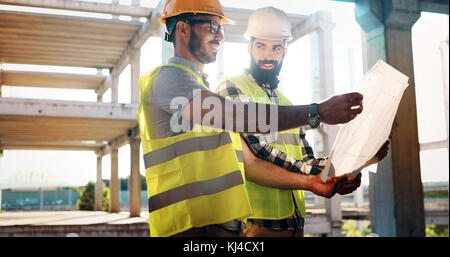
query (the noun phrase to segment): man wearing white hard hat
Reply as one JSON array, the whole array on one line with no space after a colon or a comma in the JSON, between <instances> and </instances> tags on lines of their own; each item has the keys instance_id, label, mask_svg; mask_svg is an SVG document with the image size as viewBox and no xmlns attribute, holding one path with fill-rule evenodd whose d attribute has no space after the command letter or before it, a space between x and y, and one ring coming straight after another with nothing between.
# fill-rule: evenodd
<instances>
[{"instance_id":1,"label":"man wearing white hard hat","mask_svg":"<svg viewBox=\"0 0 450 257\"><path fill-rule=\"evenodd\" d=\"M165 40L173 43L174 55L168 60L168 64L160 66L142 75L139 81L141 100L137 115L139 124L144 156L148 196L150 235L158 237L171 236L239 236L245 218L251 215L252 211L245 187L246 176L260 183L273 185L288 189L299 189L315 185L314 189L326 195L333 195L346 181L345 176L326 183L300 174L295 174L264 160L256 158L242 141L240 135L229 131L249 132L249 128L255 128L255 132L264 132L254 118L261 112L264 121L274 121L278 126L271 131L285 130L298 127L306 124L309 107L304 105L274 108L275 105L255 104L254 110L244 109L245 104L231 102L209 90L204 65L215 61L219 46L224 39L223 23L230 22L225 16L218 0L166 0L160 22L165 25L166 33ZM320 105L324 121L329 124L347 123L362 111L362 94L352 93L333 97ZM214 119L225 122L210 124L210 113L218 114ZM208 103L209 99L219 104L218 111ZM245 125L242 131L234 125L242 121ZM278 119L278 116L291 117L288 119ZM229 125L225 121L231 121Z\"/></svg>"},{"instance_id":2,"label":"man wearing white hard hat","mask_svg":"<svg viewBox=\"0 0 450 257\"><path fill-rule=\"evenodd\" d=\"M283 11L273 7L267 7L256 10L249 18L246 36L249 40L248 51L250 55L250 68L245 70L243 74L223 79L217 90L218 94L234 101L273 104L281 106L292 106L291 102L277 88L279 82L278 75L281 69L284 57L287 52L287 41L291 40L291 25L287 16ZM253 211L252 216L247 219L247 226L243 233L248 237L261 236L303 236L305 209L304 192L300 190L286 190L273 185L257 183L247 174L246 188ZM243 139L255 156L295 173L310 175L318 180L321 172L327 163L327 158L315 158L313 151L305 138L305 132L303 128L297 128L268 134L240 133ZM312 128L318 127L321 122L322 114L318 109L318 104L312 103L309 109L308 125ZM347 194L352 192L360 185L361 179L360 172L356 177L348 179L345 185L338 190L338 194ZM373 164L384 158L387 152L387 144L385 144L376 155L366 165ZM319 195L329 197L314 191L309 190ZM327 178L330 182L336 178Z\"/></svg>"}]
</instances>

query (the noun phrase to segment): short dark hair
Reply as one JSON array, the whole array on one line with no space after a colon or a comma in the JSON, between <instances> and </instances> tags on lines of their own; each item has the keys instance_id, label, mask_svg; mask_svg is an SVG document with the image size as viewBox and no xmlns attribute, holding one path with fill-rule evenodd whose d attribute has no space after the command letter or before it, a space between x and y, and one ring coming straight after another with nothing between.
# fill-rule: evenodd
<instances>
[{"instance_id":1,"label":"short dark hair","mask_svg":"<svg viewBox=\"0 0 450 257\"><path fill-rule=\"evenodd\" d=\"M175 34L177 22L179 21L188 20L197 15L214 16L216 15L201 13L196 13L198 14L190 13L185 13L172 17L166 19L166 29L167 31L165 36L165 40L169 42L172 42L175 47L176 41Z\"/></svg>"},{"instance_id":2,"label":"short dark hair","mask_svg":"<svg viewBox=\"0 0 450 257\"><path fill-rule=\"evenodd\" d=\"M175 45L175 34L177 22L181 20L185 20L193 16L195 14L191 13L183 13L183 14L172 17L166 19L166 30L167 30L165 38L166 41L171 42Z\"/></svg>"}]
</instances>

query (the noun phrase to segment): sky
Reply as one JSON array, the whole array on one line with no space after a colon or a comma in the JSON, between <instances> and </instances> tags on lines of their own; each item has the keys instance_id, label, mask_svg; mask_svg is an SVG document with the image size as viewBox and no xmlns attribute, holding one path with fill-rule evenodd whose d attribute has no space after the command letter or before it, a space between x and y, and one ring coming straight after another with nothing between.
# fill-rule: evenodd
<instances>
[{"instance_id":1,"label":"sky","mask_svg":"<svg viewBox=\"0 0 450 257\"><path fill-rule=\"evenodd\" d=\"M445 120L442 73L439 45L448 35L448 15L422 13L421 19L413 26L413 42L419 137L420 143L442 140L447 137ZM334 68L336 94L349 92L363 75L361 49L361 31L354 18L353 4L325 0L315 1L260 0L249 1L221 0L222 4L227 7L254 9L270 5L292 13L311 14L319 10L329 11L336 25L333 36ZM4 150L4 155L0 159L0 188L19 186L17 181L21 180L23 184L30 180L40 179L47 185L83 185L96 179L96 156L94 152L84 151L38 151ZM281 89L296 104L307 104L311 102L310 73L310 41L308 35L289 45L281 74ZM53 89L12 87L4 86L2 90L2 97L11 97L96 102L97 98L94 90ZM420 152L422 182L439 181L448 181L448 149L439 149ZM228 75L237 74L248 66L249 60L246 44L224 43L222 47L224 52L224 73ZM151 37L141 49L141 74L161 64L161 38ZM86 74L97 74L97 69L22 65L3 64L2 69L23 69L58 72L74 72ZM119 102L126 103L130 101L130 69L128 65L119 78ZM119 177L127 177L130 172L130 154L129 145L119 148ZM105 155L102 160L103 169L102 174L103 179L110 179L110 155ZM214 86L214 80L217 76L217 63L206 65L205 70L209 75L209 79ZM153 7L159 2L156 0L143 1L144 6ZM103 101L110 102L111 95L109 89L103 97ZM368 174L363 172L363 184L368 184ZM141 157L140 172L145 174ZM354 70L349 69L349 62L353 63ZM132 1L120 1L121 4L128 4ZM97 1L109 4L110 0ZM306 136L312 143L312 135ZM69 15L74 12L64 12Z\"/></svg>"}]
</instances>

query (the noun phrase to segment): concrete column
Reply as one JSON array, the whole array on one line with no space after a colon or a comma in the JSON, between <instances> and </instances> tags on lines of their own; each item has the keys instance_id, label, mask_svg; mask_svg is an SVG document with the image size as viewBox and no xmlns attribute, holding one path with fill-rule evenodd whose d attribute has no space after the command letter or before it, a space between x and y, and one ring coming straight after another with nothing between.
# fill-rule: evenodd
<instances>
[{"instance_id":1,"label":"concrete column","mask_svg":"<svg viewBox=\"0 0 450 257\"><path fill-rule=\"evenodd\" d=\"M335 25L331 20L330 14L326 12L319 12L313 15L317 15L319 21L316 29L310 35L311 44L311 49L312 95L313 102L318 102L332 96L335 92L334 84L333 43L333 30ZM315 148L316 157L322 157L329 154L333 143L338 133L338 127L323 125L320 129L314 130ZM331 225L331 232L330 236L342 236L342 232L341 195L336 195L329 199L325 199L325 207L327 215ZM330 173L329 176L335 175Z\"/></svg>"},{"instance_id":2,"label":"concrete column","mask_svg":"<svg viewBox=\"0 0 450 257\"><path fill-rule=\"evenodd\" d=\"M102 170L102 156L99 154L97 154L97 172L95 188L95 211L102 211L103 209L103 189Z\"/></svg>"},{"instance_id":3,"label":"concrete column","mask_svg":"<svg viewBox=\"0 0 450 257\"><path fill-rule=\"evenodd\" d=\"M66 189L68 190L68 203L70 209L72 205L72 189L70 188Z\"/></svg>"},{"instance_id":4,"label":"concrete column","mask_svg":"<svg viewBox=\"0 0 450 257\"><path fill-rule=\"evenodd\" d=\"M140 140L138 139L130 138L130 166L129 193L129 199L130 217L139 217L141 208L141 186L139 166L139 152ZM139 103L139 87L140 65L140 49L136 49L134 53L131 57L131 103Z\"/></svg>"},{"instance_id":5,"label":"concrete column","mask_svg":"<svg viewBox=\"0 0 450 257\"><path fill-rule=\"evenodd\" d=\"M449 138L449 40L447 35L447 38L445 42L441 42L440 46L439 47L441 55L442 72L443 76L443 87L444 95L446 119L446 130L447 136L446 138L448 142ZM1 97L1 93L0 91L0 95ZM448 143L447 141L447 145L448 147Z\"/></svg>"},{"instance_id":6,"label":"concrete column","mask_svg":"<svg viewBox=\"0 0 450 257\"><path fill-rule=\"evenodd\" d=\"M111 103L118 103L118 93L119 79L119 75L116 75L111 77Z\"/></svg>"},{"instance_id":7,"label":"concrete column","mask_svg":"<svg viewBox=\"0 0 450 257\"><path fill-rule=\"evenodd\" d=\"M140 49L135 49L135 50L131 57L131 103L139 103L140 100L139 95L140 92L139 87L140 67Z\"/></svg>"},{"instance_id":8,"label":"concrete column","mask_svg":"<svg viewBox=\"0 0 450 257\"><path fill-rule=\"evenodd\" d=\"M104 91L100 92L97 88L96 92L97 94L97 102L102 102L102 98ZM97 71L97 75L102 75L103 73L102 69L99 69L98 67Z\"/></svg>"},{"instance_id":9,"label":"concrete column","mask_svg":"<svg viewBox=\"0 0 450 257\"><path fill-rule=\"evenodd\" d=\"M377 221L375 213L376 213L375 206L375 176L376 174L372 172L369 172L369 197L370 217L370 224L369 226L372 232L372 233L376 233L376 225Z\"/></svg>"},{"instance_id":10,"label":"concrete column","mask_svg":"<svg viewBox=\"0 0 450 257\"><path fill-rule=\"evenodd\" d=\"M364 200L364 195L363 186L361 185L360 187L353 192L355 207L358 208L363 208Z\"/></svg>"},{"instance_id":11,"label":"concrete column","mask_svg":"<svg viewBox=\"0 0 450 257\"><path fill-rule=\"evenodd\" d=\"M119 0L112 0L112 4L119 4ZM112 15L112 19L117 19L120 17L117 15Z\"/></svg>"},{"instance_id":12,"label":"concrete column","mask_svg":"<svg viewBox=\"0 0 450 257\"><path fill-rule=\"evenodd\" d=\"M129 183L129 197L130 213L130 217L139 217L141 208L141 180L139 167L140 149L140 139L130 139L130 155L131 153L130 163L131 167L130 168L131 171Z\"/></svg>"},{"instance_id":13,"label":"concrete column","mask_svg":"<svg viewBox=\"0 0 450 257\"><path fill-rule=\"evenodd\" d=\"M116 148L111 148L111 168L110 189L110 212L119 212L120 207L119 204L119 188L118 167L118 149Z\"/></svg>"},{"instance_id":14,"label":"concrete column","mask_svg":"<svg viewBox=\"0 0 450 257\"><path fill-rule=\"evenodd\" d=\"M356 3L355 8L356 19L366 34L365 51L365 70L369 68L380 59L384 60L392 66L409 77L409 86L405 91L399 106L392 130L392 139L388 156L378 164L377 173L373 175L373 194L371 204L372 220L375 220L372 230L381 236L425 236L425 223L423 189L421 181L418 134L413 62L411 39L411 28L420 16L420 2L416 0L387 0L383 1L367 0L361 0Z\"/></svg>"},{"instance_id":15,"label":"concrete column","mask_svg":"<svg viewBox=\"0 0 450 257\"><path fill-rule=\"evenodd\" d=\"M362 185L357 189L353 192L353 193L355 208L363 208L364 200L364 196L363 185ZM363 230L364 227L362 222L358 220L356 222L356 228L359 230Z\"/></svg>"}]
</instances>

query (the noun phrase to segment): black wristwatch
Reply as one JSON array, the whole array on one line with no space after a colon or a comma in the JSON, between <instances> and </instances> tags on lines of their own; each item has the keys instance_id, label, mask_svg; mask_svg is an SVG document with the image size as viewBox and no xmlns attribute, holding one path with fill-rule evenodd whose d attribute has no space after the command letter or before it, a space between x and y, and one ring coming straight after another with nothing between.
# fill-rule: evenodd
<instances>
[{"instance_id":1,"label":"black wristwatch","mask_svg":"<svg viewBox=\"0 0 450 257\"><path fill-rule=\"evenodd\" d=\"M310 104L309 108L310 110L308 120L308 124L309 124L311 128L316 128L320 126L321 122L320 116L317 109L317 104L315 103L311 104Z\"/></svg>"}]
</instances>

